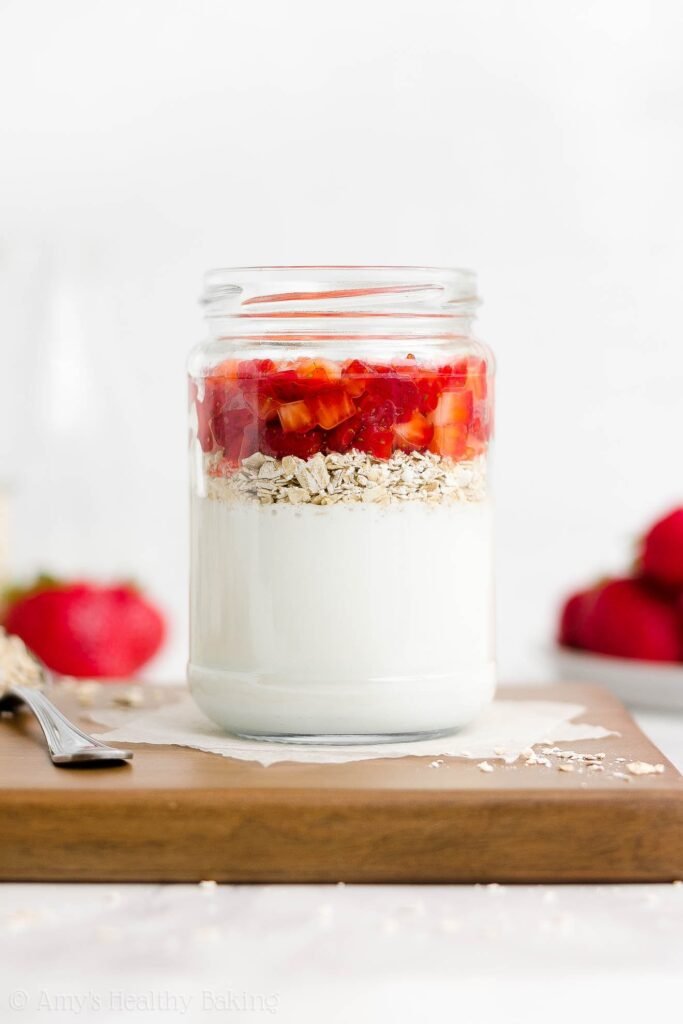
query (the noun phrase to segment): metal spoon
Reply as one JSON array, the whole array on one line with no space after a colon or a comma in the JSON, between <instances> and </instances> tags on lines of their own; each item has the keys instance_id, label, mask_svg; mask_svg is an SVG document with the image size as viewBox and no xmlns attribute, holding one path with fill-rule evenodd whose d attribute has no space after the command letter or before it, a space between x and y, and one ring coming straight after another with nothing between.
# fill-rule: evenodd
<instances>
[{"instance_id":1,"label":"metal spoon","mask_svg":"<svg viewBox=\"0 0 683 1024\"><path fill-rule=\"evenodd\" d=\"M50 701L42 690L33 685L24 685L29 678L47 686L52 683L52 675L45 665L15 637L10 637L0 629L0 710L14 710L21 705L25 705L33 712L43 731L52 763L61 766L92 763L105 761L126 762L134 758L131 751L109 746L78 728ZM26 657L31 659L32 663L27 672L27 663L20 660L21 646Z\"/></svg>"}]
</instances>

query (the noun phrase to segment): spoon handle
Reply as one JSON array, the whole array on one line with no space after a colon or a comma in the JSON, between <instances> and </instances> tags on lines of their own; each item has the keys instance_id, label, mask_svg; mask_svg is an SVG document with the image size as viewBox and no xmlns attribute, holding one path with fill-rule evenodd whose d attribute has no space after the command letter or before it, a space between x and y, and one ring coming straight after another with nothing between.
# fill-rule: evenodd
<instances>
[{"instance_id":1,"label":"spoon handle","mask_svg":"<svg viewBox=\"0 0 683 1024\"><path fill-rule=\"evenodd\" d=\"M38 720L44 734L51 759L55 765L65 765L101 761L130 761L134 754L130 751L111 747L84 732L68 720L40 690L21 686L12 686L9 692L28 706Z\"/></svg>"}]
</instances>

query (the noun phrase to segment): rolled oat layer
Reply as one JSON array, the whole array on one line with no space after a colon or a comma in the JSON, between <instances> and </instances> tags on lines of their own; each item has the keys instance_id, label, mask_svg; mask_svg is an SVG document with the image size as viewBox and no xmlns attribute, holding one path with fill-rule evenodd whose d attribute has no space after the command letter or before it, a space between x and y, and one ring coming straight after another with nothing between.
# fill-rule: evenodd
<instances>
[{"instance_id":1,"label":"rolled oat layer","mask_svg":"<svg viewBox=\"0 0 683 1024\"><path fill-rule=\"evenodd\" d=\"M419 501L430 503L481 501L486 497L486 466L484 457L456 462L432 453L395 451L389 459L380 459L354 449L347 453L317 454L306 461L292 455L279 459L256 452L235 468L217 454L205 455L204 462L207 495L210 499L227 502L246 502L326 505L363 502L386 504Z\"/></svg>"}]
</instances>

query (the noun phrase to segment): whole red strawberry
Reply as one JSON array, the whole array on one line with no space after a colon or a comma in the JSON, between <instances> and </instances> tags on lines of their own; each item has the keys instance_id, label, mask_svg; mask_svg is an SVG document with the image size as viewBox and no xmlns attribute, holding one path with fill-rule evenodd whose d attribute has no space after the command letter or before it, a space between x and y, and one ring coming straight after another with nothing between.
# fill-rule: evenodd
<instances>
[{"instance_id":1,"label":"whole red strawberry","mask_svg":"<svg viewBox=\"0 0 683 1024\"><path fill-rule=\"evenodd\" d=\"M589 618L590 610L600 587L594 587L588 590L577 592L569 596L562 607L559 624L558 641L563 646L575 648L584 648L587 640L586 624Z\"/></svg>"},{"instance_id":2,"label":"whole red strawberry","mask_svg":"<svg viewBox=\"0 0 683 1024\"><path fill-rule=\"evenodd\" d=\"M582 648L595 652L618 657L655 661L677 661L682 655L678 617L675 608L656 593L643 581L631 579L615 579L598 588L582 622Z\"/></svg>"},{"instance_id":3,"label":"whole red strawberry","mask_svg":"<svg viewBox=\"0 0 683 1024\"><path fill-rule=\"evenodd\" d=\"M8 632L18 635L49 668L58 673L78 677L105 678L124 678L135 674L160 649L165 633L164 620L160 612L131 585L103 586L88 582L60 583L49 580L42 580L29 591L9 596L3 623Z\"/></svg>"},{"instance_id":4,"label":"whole red strawberry","mask_svg":"<svg viewBox=\"0 0 683 1024\"><path fill-rule=\"evenodd\" d=\"M678 588L683 586L683 507L676 509L655 523L643 539L640 566L643 575L664 586Z\"/></svg>"}]
</instances>

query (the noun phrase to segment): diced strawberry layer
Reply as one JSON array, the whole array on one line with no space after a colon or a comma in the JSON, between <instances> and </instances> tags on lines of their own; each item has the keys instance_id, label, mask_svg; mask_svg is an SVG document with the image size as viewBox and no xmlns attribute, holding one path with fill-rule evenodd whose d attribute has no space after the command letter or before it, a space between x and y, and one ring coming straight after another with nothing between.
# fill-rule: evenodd
<instances>
[{"instance_id":1,"label":"diced strawberry layer","mask_svg":"<svg viewBox=\"0 0 683 1024\"><path fill-rule=\"evenodd\" d=\"M356 359L339 362L323 359L300 358L275 362L270 359L224 360L199 382L191 382L190 401L196 408L198 442L204 452L219 452L232 466L258 450L281 457L288 454L308 458L319 451L348 451L353 447L385 460L396 450L429 451L451 459L468 459L485 452L492 432L492 404L486 360L470 357L434 367L426 366L410 355L387 365Z\"/></svg>"}]
</instances>

